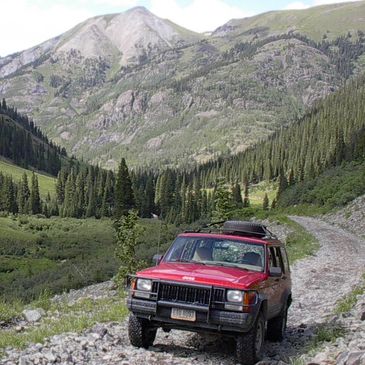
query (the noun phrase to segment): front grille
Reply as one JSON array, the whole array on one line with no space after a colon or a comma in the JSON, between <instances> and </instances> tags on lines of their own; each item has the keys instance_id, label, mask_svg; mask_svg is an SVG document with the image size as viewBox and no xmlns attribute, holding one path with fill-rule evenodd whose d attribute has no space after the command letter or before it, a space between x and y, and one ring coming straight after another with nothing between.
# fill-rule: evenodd
<instances>
[{"instance_id":1,"label":"front grille","mask_svg":"<svg viewBox=\"0 0 365 365\"><path fill-rule=\"evenodd\" d=\"M207 306L209 304L211 292L211 289L209 288L196 287L165 283L159 283L158 296L159 300L163 300L167 301ZM224 289L214 288L212 300L218 302L224 302Z\"/></svg>"},{"instance_id":2,"label":"front grille","mask_svg":"<svg viewBox=\"0 0 365 365\"><path fill-rule=\"evenodd\" d=\"M203 288L184 286L177 285L164 283L160 283L159 294L159 299L168 301L186 303L190 304L205 305L209 305L210 293L210 288Z\"/></svg>"},{"instance_id":3,"label":"front grille","mask_svg":"<svg viewBox=\"0 0 365 365\"><path fill-rule=\"evenodd\" d=\"M225 302L225 290L223 289L218 288L214 288L213 291L213 298L214 302L218 302L221 303Z\"/></svg>"}]
</instances>

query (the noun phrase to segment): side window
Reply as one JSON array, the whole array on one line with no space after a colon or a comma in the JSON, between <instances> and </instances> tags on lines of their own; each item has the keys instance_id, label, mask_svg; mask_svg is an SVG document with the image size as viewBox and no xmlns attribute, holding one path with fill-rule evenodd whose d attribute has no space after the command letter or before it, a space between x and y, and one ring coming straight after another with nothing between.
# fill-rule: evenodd
<instances>
[{"instance_id":1,"label":"side window","mask_svg":"<svg viewBox=\"0 0 365 365\"><path fill-rule=\"evenodd\" d=\"M275 247L269 247L269 266L270 268L274 267L278 267L275 253L274 248Z\"/></svg>"},{"instance_id":2,"label":"side window","mask_svg":"<svg viewBox=\"0 0 365 365\"><path fill-rule=\"evenodd\" d=\"M276 267L280 267L284 273L285 271L286 273L286 268L283 263L283 259L281 253L280 247L269 247L269 264L270 268Z\"/></svg>"},{"instance_id":3,"label":"side window","mask_svg":"<svg viewBox=\"0 0 365 365\"><path fill-rule=\"evenodd\" d=\"M285 272L290 272L290 269L288 257L286 252L285 248L281 247L281 252L284 264Z\"/></svg>"}]
</instances>

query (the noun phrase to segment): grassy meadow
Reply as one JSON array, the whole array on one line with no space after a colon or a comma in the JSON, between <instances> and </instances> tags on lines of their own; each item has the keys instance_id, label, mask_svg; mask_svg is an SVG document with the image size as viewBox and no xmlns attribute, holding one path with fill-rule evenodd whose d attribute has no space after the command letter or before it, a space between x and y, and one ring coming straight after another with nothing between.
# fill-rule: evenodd
<instances>
[{"instance_id":1,"label":"grassy meadow","mask_svg":"<svg viewBox=\"0 0 365 365\"><path fill-rule=\"evenodd\" d=\"M22 168L0 159L0 172L6 175L11 175L15 181L20 180L25 171L26 175L27 173L29 183L31 181L32 171ZM56 178L40 173L36 173L38 179L41 197L45 197L49 191L51 196L55 195L55 186Z\"/></svg>"}]
</instances>

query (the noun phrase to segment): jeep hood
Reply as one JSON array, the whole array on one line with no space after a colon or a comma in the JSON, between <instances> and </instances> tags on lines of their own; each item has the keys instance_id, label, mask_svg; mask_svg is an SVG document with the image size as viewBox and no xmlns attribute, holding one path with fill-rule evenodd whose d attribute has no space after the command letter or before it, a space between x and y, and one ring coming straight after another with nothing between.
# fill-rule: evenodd
<instances>
[{"instance_id":1,"label":"jeep hood","mask_svg":"<svg viewBox=\"0 0 365 365\"><path fill-rule=\"evenodd\" d=\"M143 270L137 273L137 276L142 277L170 281L176 281L186 283L219 286L231 288L246 289L250 288L259 282L266 279L267 275L265 273L250 271L244 269L227 267L210 265L205 265L193 263L167 263L163 262L156 266Z\"/></svg>"}]
</instances>

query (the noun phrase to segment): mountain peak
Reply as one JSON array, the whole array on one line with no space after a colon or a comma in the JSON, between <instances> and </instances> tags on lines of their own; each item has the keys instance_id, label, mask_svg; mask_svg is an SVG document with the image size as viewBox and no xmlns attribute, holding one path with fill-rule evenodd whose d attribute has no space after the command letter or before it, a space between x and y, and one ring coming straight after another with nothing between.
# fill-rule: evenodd
<instances>
[{"instance_id":1,"label":"mountain peak","mask_svg":"<svg viewBox=\"0 0 365 365\"><path fill-rule=\"evenodd\" d=\"M56 52L67 52L76 49L85 57L105 57L114 56L119 54L121 58L121 64L135 63L152 53L174 47L177 45L189 43L199 39L199 35L186 29L177 26L173 23L158 17L142 6L138 6L121 13L96 17L88 20L72 29L63 37Z\"/></svg>"},{"instance_id":2,"label":"mountain peak","mask_svg":"<svg viewBox=\"0 0 365 365\"><path fill-rule=\"evenodd\" d=\"M150 14L154 16L155 16L154 14L149 11L146 7L142 6L136 6L131 8L124 12L127 13L135 13Z\"/></svg>"}]
</instances>

